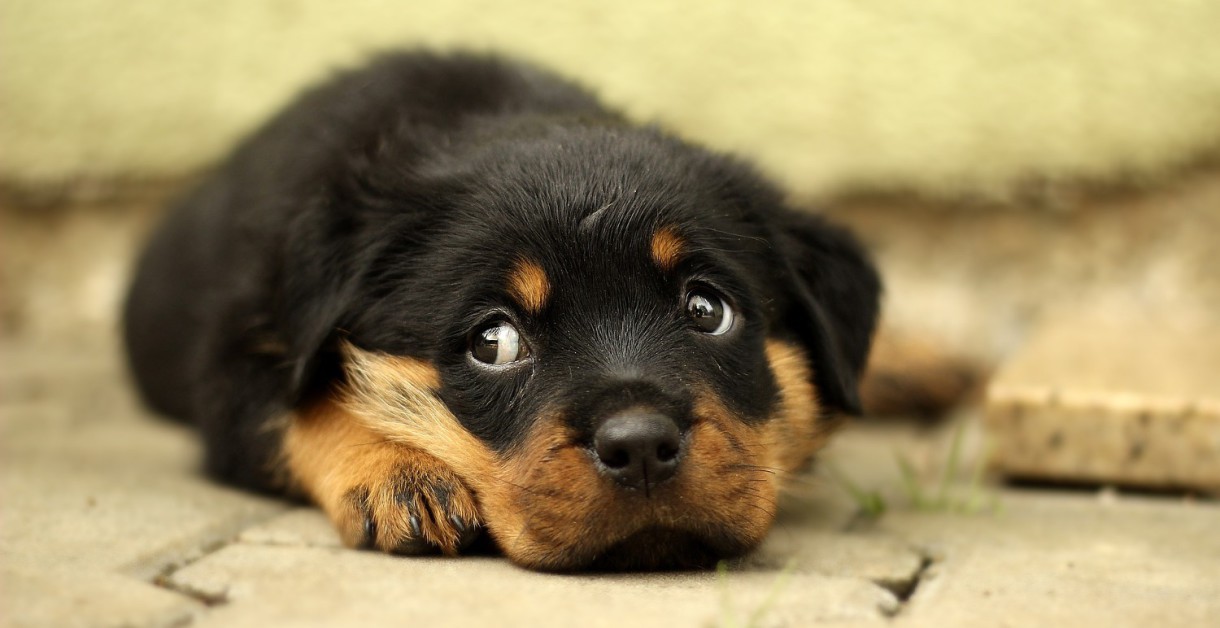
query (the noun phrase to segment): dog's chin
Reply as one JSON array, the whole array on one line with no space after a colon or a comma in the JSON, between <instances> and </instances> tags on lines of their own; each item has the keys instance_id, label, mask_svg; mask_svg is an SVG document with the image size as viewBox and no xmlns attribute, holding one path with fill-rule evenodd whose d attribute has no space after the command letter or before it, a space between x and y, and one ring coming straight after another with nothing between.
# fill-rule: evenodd
<instances>
[{"instance_id":1,"label":"dog's chin","mask_svg":"<svg viewBox=\"0 0 1220 628\"><path fill-rule=\"evenodd\" d=\"M699 570L714 567L719 560L738 557L752 549L755 544L723 536L716 538L708 538L686 531L657 526L642 529L594 554L582 556L571 555L560 570L577 570L599 572Z\"/></svg>"}]
</instances>

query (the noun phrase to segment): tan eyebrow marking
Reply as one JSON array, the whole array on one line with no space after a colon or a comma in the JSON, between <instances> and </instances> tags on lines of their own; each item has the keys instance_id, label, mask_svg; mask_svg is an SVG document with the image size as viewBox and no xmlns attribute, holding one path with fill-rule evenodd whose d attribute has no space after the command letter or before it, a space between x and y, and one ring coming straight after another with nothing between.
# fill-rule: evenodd
<instances>
[{"instance_id":1,"label":"tan eyebrow marking","mask_svg":"<svg viewBox=\"0 0 1220 628\"><path fill-rule=\"evenodd\" d=\"M670 227L662 227L653 236L651 242L651 253L653 261L664 271L668 271L675 267L682 257L685 241Z\"/></svg>"},{"instance_id":2,"label":"tan eyebrow marking","mask_svg":"<svg viewBox=\"0 0 1220 628\"><path fill-rule=\"evenodd\" d=\"M542 310L549 296L550 290L550 285L548 277L542 267L535 262L525 259L519 259L510 273L508 287L510 295L530 314L537 314Z\"/></svg>"}]
</instances>

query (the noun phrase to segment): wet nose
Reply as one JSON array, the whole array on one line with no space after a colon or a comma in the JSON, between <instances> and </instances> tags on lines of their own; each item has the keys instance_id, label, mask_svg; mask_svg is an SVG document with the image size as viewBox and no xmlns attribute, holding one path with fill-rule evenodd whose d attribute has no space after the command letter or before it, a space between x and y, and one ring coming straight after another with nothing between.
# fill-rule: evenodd
<instances>
[{"instance_id":1,"label":"wet nose","mask_svg":"<svg viewBox=\"0 0 1220 628\"><path fill-rule=\"evenodd\" d=\"M648 490L673 476L678 468L681 445L681 433L676 423L666 415L655 413L628 412L614 415L603 421L594 434L593 447L602 464L602 472L625 487Z\"/></svg>"}]
</instances>

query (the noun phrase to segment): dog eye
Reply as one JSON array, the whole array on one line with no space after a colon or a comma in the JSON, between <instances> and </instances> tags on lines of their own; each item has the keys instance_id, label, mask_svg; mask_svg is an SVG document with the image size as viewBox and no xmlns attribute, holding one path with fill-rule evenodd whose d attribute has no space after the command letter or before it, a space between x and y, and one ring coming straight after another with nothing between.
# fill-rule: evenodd
<instances>
[{"instance_id":1,"label":"dog eye","mask_svg":"<svg viewBox=\"0 0 1220 628\"><path fill-rule=\"evenodd\" d=\"M696 328L705 333L713 335L720 335L726 333L731 327L734 320L733 311L723 298L707 290L700 289L689 293L686 302L686 314Z\"/></svg>"},{"instance_id":2,"label":"dog eye","mask_svg":"<svg viewBox=\"0 0 1220 628\"><path fill-rule=\"evenodd\" d=\"M506 321L499 321L488 326L473 334L471 342L471 355L480 362L496 365L501 365L519 361L529 356L530 352L527 344L521 339L518 331L513 325Z\"/></svg>"}]
</instances>

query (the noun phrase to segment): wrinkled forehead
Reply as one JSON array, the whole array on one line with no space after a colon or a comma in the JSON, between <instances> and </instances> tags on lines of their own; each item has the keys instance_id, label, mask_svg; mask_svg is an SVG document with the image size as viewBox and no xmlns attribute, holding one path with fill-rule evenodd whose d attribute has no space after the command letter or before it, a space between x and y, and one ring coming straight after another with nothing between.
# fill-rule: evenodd
<instances>
[{"instance_id":1,"label":"wrinkled forehead","mask_svg":"<svg viewBox=\"0 0 1220 628\"><path fill-rule=\"evenodd\" d=\"M636 303L639 292L667 291L675 270L685 261L689 261L694 250L678 224L644 223L648 225L609 233L601 229L591 228L564 234L569 237L553 239L535 237L526 245L509 252L504 285L507 293L524 312L535 315L556 300L580 300L590 295L600 296L603 307L621 299Z\"/></svg>"},{"instance_id":2,"label":"wrinkled forehead","mask_svg":"<svg viewBox=\"0 0 1220 628\"><path fill-rule=\"evenodd\" d=\"M664 190L651 192L634 190L630 193L597 194L572 184L568 190L550 190L548 194L498 209L493 230L486 235L497 239L508 249L530 253L535 258L555 258L559 261L637 263L650 262L670 271L686 253L740 249L738 240L749 239L749 228L738 212L712 199L690 194L666 194Z\"/></svg>"},{"instance_id":3,"label":"wrinkled forehead","mask_svg":"<svg viewBox=\"0 0 1220 628\"><path fill-rule=\"evenodd\" d=\"M758 223L749 220L744 210L720 198L714 182L695 182L672 173L665 179L656 171L634 178L619 171L600 177L588 172L553 172L541 167L510 177L494 177L479 186L464 217L461 232L472 238L458 255L466 256L461 265L479 264L486 272L481 275L496 282L502 295L506 292L522 311L533 314L565 300L578 300L595 293L603 305L636 297L633 304L639 306L641 296L671 297L678 279L702 272L732 275L743 266L756 265L755 249L766 242L755 232ZM568 164L567 169L590 164Z\"/></svg>"}]
</instances>

